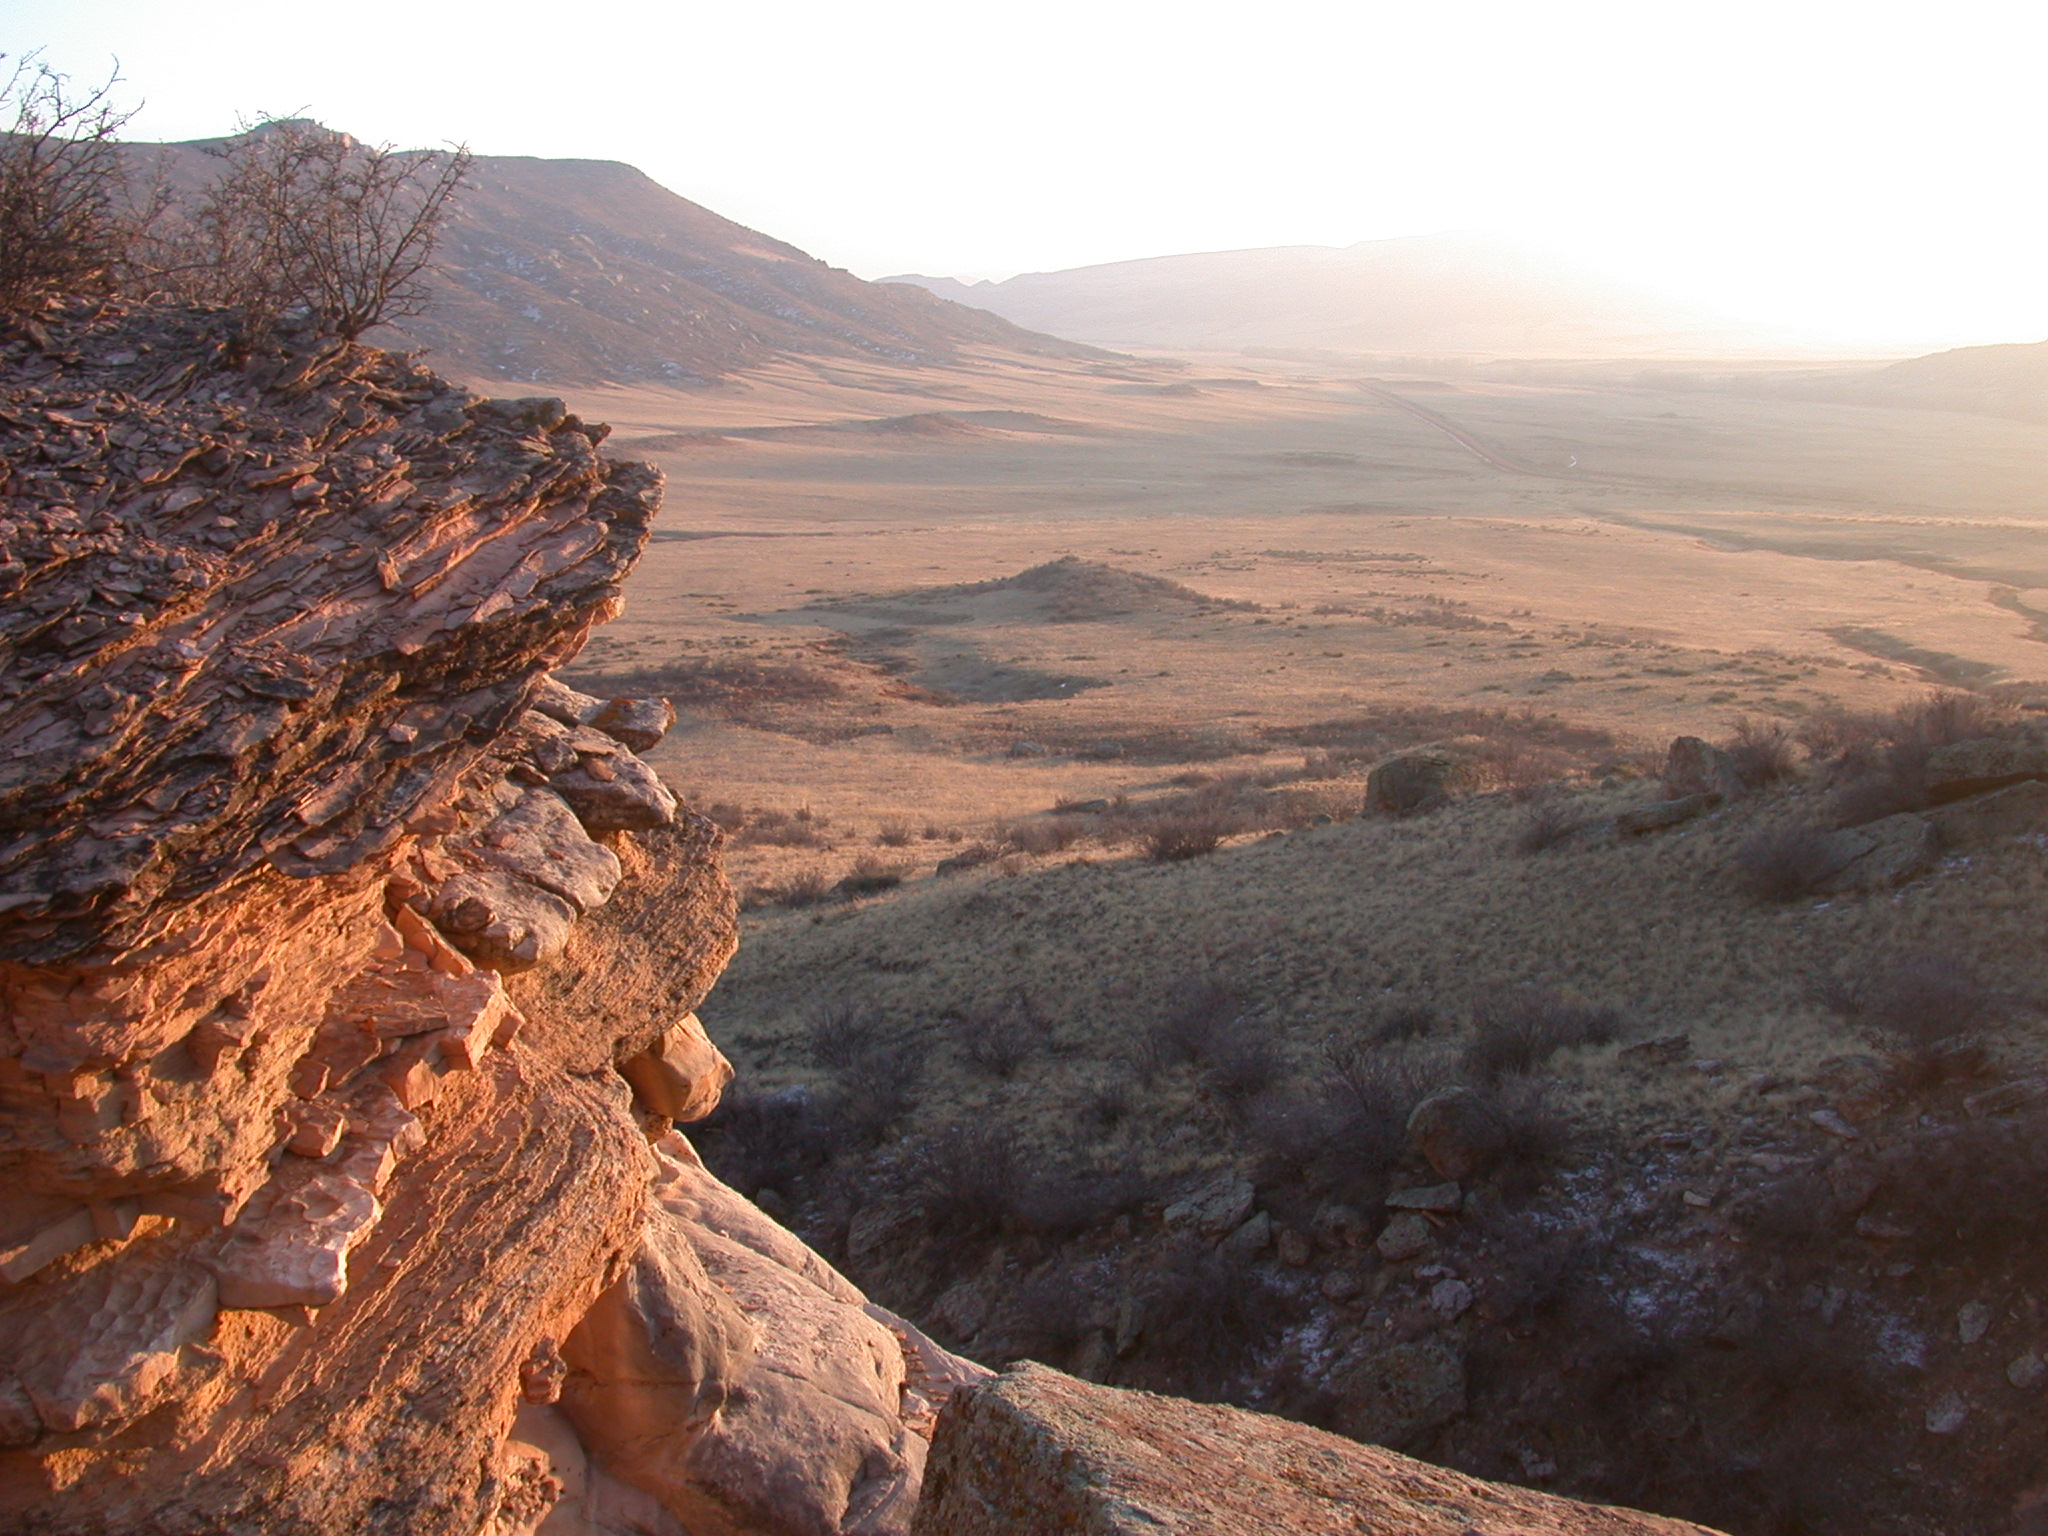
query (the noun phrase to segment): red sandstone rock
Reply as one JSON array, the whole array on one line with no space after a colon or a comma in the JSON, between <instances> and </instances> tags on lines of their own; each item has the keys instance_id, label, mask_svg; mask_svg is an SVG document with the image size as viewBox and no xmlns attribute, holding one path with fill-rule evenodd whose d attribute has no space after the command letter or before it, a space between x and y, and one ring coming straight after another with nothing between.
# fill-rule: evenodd
<instances>
[{"instance_id":1,"label":"red sandstone rock","mask_svg":"<svg viewBox=\"0 0 2048 1536\"><path fill-rule=\"evenodd\" d=\"M1714 1536L1691 1523L1574 1502L1522 1488L1490 1484L1302 1425L1241 1410L1095 1386L1028 1362L954 1397L940 1416L914 1527L915 1536L1037 1536L1054 1531L1103 1536L1248 1536L1356 1536L1364 1531L1416 1536L1469 1536L1476 1531L1520 1536Z\"/></svg>"}]
</instances>

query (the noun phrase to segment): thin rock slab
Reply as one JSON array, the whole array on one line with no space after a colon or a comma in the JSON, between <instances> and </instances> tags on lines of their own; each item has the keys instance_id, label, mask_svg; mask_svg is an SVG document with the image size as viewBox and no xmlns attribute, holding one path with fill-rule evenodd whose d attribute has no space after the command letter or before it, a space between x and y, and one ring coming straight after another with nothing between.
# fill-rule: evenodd
<instances>
[{"instance_id":1,"label":"thin rock slab","mask_svg":"<svg viewBox=\"0 0 2048 1536\"><path fill-rule=\"evenodd\" d=\"M1696 1524L1489 1483L1292 1422L1241 1410L1092 1385L1027 1362L982 1385L956 1393L939 1417L912 1536L1036 1536L1053 1531L1089 1536L1358 1536L1371 1531L1410 1536L1469 1536L1473 1531L1531 1536L1715 1536Z\"/></svg>"}]
</instances>

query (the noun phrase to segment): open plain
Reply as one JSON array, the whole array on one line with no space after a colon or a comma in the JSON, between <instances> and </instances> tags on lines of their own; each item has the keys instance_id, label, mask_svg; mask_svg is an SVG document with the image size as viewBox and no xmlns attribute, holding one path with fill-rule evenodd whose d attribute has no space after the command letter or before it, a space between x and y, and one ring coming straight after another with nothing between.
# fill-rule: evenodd
<instances>
[{"instance_id":1,"label":"open plain","mask_svg":"<svg viewBox=\"0 0 2048 1536\"><path fill-rule=\"evenodd\" d=\"M809 809L866 835L899 821L968 828L1070 799L1146 793L1188 759L1241 768L1306 740L1303 728L1398 705L1553 714L1656 749L1681 731L1712 735L1747 715L1791 722L1829 708L1886 707L1933 684L1977 686L2048 678L2039 608L2048 611L2048 445L2027 422L1833 402L1811 368L1694 373L1581 363L1425 370L1233 358L1028 360L992 356L928 370L790 362L709 390L597 389L570 393L576 410L616 425L611 448L651 458L670 478L666 510L623 617L575 668L589 688L665 682L685 714L662 766L703 799ZM1188 594L965 591L1068 557L1190 588Z\"/></svg>"}]
</instances>

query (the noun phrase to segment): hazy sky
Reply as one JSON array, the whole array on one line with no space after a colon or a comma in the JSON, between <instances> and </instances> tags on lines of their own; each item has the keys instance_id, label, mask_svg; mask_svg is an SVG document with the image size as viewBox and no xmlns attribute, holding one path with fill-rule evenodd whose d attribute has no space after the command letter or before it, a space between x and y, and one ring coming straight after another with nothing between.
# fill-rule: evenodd
<instances>
[{"instance_id":1,"label":"hazy sky","mask_svg":"<svg viewBox=\"0 0 2048 1536\"><path fill-rule=\"evenodd\" d=\"M2048 338L2048 4L1879 0L1462 0L1237 0L1053 0L992 4L644 0L338 5L269 0L0 0L0 49L36 47L77 76L101 75L118 55L142 138L189 138L229 131L238 113L305 110L358 136L420 145L463 139L483 153L628 159L674 190L868 277L906 271L994 276L1181 251L1369 239L1458 228L1515 238L1734 314L1858 338L1940 343Z\"/></svg>"}]
</instances>

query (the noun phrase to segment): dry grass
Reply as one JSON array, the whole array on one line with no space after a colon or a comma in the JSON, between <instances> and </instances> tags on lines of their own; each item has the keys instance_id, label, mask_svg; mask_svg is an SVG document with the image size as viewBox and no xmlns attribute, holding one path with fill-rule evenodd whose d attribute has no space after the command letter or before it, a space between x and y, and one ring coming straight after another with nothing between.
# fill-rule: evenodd
<instances>
[{"instance_id":1,"label":"dry grass","mask_svg":"<svg viewBox=\"0 0 2048 1536\"><path fill-rule=\"evenodd\" d=\"M1035 1053L1005 1076L937 1061L927 1087L932 1102L979 1114L999 1109L1026 1141L1090 1137L1159 1171L1210 1165L1225 1154L1212 1138L1183 1135L1203 1109L1257 1096L1227 1079L1264 1070L1235 1063L1204 1090L1219 1038L1268 1040L1286 1063L1303 1063L1332 1032L1417 1038L1453 1054L1474 1047L1504 992L1535 988L1580 1024L1612 1010L1642 1035L1690 1033L1696 1053L1726 1063L1721 1074L1616 1072L1611 1021L1537 1042L1571 1115L1631 1130L1739 1110L1748 1075L1793 1079L1857 1040L1816 997L1823 976L1872 969L1898 954L1942 950L2002 995L2025 992L2048 875L2030 844L1980 851L1889 896L1761 906L1747 896L1736 860L1750 840L1804 822L1809 791L1743 802L1677 832L1624 842L1592 835L1528 860L1504 852L1522 810L1502 795L1408 822L1350 821L1236 845L1184 863L1122 860L911 884L869 907L756 915L743 950L704 1012L744 1073L763 1086L807 1080L799 1042L819 987L847 989L910 1031L941 1032L943 1019L998 1017L1022 983L1066 1051ZM2037 1024L2007 1022L2000 1052L2014 1070L2042 1055ZM1631 787L1576 796L1587 817L1639 804L1644 791ZM1168 1072L1150 1092L1126 1093L1131 1062Z\"/></svg>"}]
</instances>

